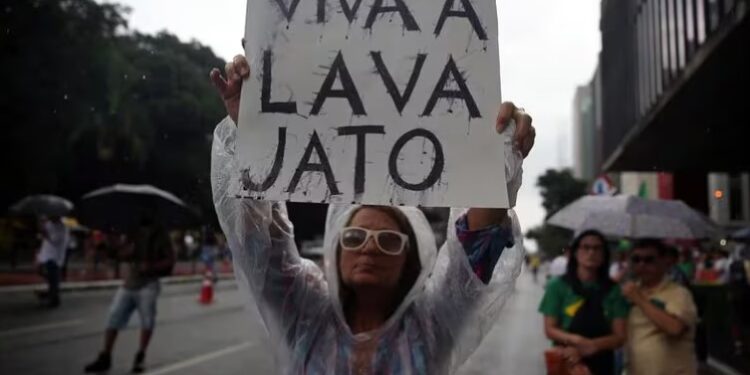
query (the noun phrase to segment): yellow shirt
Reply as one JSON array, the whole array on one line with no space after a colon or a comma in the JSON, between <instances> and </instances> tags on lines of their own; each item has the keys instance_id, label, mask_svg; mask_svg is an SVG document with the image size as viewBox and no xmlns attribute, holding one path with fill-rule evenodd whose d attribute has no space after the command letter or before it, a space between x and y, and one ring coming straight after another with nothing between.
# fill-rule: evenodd
<instances>
[{"instance_id":1,"label":"yellow shirt","mask_svg":"<svg viewBox=\"0 0 750 375\"><path fill-rule=\"evenodd\" d=\"M630 311L628 319L628 328L627 357L628 375L659 375L696 374L697 368L694 347L694 336L697 313L693 298L687 289L671 281L665 280L657 287L647 293L646 297L654 304L680 320L688 326L687 330L677 337L671 337L659 329L643 312L639 307L633 306Z\"/></svg>"}]
</instances>

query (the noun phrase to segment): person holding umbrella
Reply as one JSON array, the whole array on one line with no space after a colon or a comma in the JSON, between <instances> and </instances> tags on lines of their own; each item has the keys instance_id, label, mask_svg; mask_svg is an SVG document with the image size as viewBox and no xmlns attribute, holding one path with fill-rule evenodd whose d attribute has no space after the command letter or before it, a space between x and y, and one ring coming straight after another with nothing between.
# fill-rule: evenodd
<instances>
[{"instance_id":1,"label":"person holding umbrella","mask_svg":"<svg viewBox=\"0 0 750 375\"><path fill-rule=\"evenodd\" d=\"M626 282L622 288L624 295L633 305L628 318L627 371L628 375L655 374L697 374L697 362L694 347L694 337L698 318L696 306L689 290L669 279L668 272L670 265L667 255L668 250L664 243L656 239L641 239L634 245L631 257L632 268L637 280Z\"/></svg>"},{"instance_id":2,"label":"person holding umbrella","mask_svg":"<svg viewBox=\"0 0 750 375\"><path fill-rule=\"evenodd\" d=\"M65 261L67 247L70 240L70 234L68 229L62 221L61 217L71 212L75 206L67 199L53 195L38 194L25 197L11 206L9 211L15 215L39 218L39 227L38 232L42 242L36 258L39 266L39 272L46 280L48 284L48 290L46 294L39 294L47 298L48 306L54 309L60 305L59 286L61 271Z\"/></svg>"},{"instance_id":3,"label":"person holding umbrella","mask_svg":"<svg viewBox=\"0 0 750 375\"><path fill-rule=\"evenodd\" d=\"M60 303L59 288L61 270L65 262L66 252L70 236L69 230L64 224L59 216L52 216L48 219L42 219L39 232L42 242L40 249L37 255L37 260L40 269L40 273L46 280L48 284L47 298L48 306L51 308L59 307Z\"/></svg>"},{"instance_id":4,"label":"person holding umbrella","mask_svg":"<svg viewBox=\"0 0 750 375\"><path fill-rule=\"evenodd\" d=\"M129 271L124 283L117 291L111 305L105 336L104 345L96 360L85 367L85 373L97 373L109 370L111 366L111 355L119 331L126 326L132 313L137 310L140 318L141 326L140 345L133 364L132 373L140 373L144 371L145 355L155 327L157 300L160 290L159 278L170 274L175 262L175 256L168 235L161 225L154 221L154 213L146 210L141 214L139 227L131 231L130 236L127 242L120 244L120 255L129 262Z\"/></svg>"}]
</instances>

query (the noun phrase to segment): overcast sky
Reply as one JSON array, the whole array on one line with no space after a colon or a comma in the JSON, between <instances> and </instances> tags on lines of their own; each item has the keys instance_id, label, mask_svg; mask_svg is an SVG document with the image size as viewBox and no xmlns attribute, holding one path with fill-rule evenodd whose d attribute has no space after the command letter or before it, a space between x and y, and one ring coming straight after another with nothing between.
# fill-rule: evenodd
<instances>
[{"instance_id":1,"label":"overcast sky","mask_svg":"<svg viewBox=\"0 0 750 375\"><path fill-rule=\"evenodd\" d=\"M600 46L599 21L599 0L552 1L548 0L498 0L501 79L503 100L512 100L532 114L538 134L536 147L524 165L524 184L518 197L517 212L525 230L542 222L544 214L539 193L535 185L537 176L547 169L569 166L571 162L572 102L576 86L589 81L594 71ZM117 2L133 8L129 18L131 28L148 33L167 30L185 41L195 39L210 47L220 56L227 59L241 52L241 40L244 29L245 0L118 0Z\"/></svg>"}]
</instances>

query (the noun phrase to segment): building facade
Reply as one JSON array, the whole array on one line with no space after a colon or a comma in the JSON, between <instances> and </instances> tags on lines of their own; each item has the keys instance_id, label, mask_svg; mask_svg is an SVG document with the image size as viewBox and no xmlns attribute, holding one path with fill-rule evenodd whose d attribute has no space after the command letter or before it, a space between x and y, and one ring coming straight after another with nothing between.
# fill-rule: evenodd
<instances>
[{"instance_id":1,"label":"building facade","mask_svg":"<svg viewBox=\"0 0 750 375\"><path fill-rule=\"evenodd\" d=\"M750 138L750 107L747 100L750 83L750 0L603 0L601 4L601 24L602 48L598 72L601 80L600 105L597 109L601 116L600 145L603 172L624 172L620 179L622 191L629 193L644 192L651 197L680 199L709 215L720 224L729 228L750 223L750 192L747 173L750 169L750 153L746 144Z\"/></svg>"},{"instance_id":2,"label":"building facade","mask_svg":"<svg viewBox=\"0 0 750 375\"><path fill-rule=\"evenodd\" d=\"M595 129L594 125L595 117L594 97L593 86L590 84L578 86L574 97L573 110L573 171L576 178L589 181L593 179L598 172L598 165L595 165Z\"/></svg>"}]
</instances>

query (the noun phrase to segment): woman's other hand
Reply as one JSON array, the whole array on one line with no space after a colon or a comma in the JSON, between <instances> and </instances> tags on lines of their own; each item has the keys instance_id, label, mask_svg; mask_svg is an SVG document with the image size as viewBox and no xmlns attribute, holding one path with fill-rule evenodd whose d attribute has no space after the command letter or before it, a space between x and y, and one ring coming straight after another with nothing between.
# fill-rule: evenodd
<instances>
[{"instance_id":1,"label":"woman's other hand","mask_svg":"<svg viewBox=\"0 0 750 375\"><path fill-rule=\"evenodd\" d=\"M584 338L578 342L575 346L581 356L586 357L590 356L596 353L598 349L593 341L589 339Z\"/></svg>"},{"instance_id":2,"label":"woman's other hand","mask_svg":"<svg viewBox=\"0 0 750 375\"><path fill-rule=\"evenodd\" d=\"M581 361L581 355L576 348L572 346L562 348L562 355L565 360L569 368L577 364Z\"/></svg>"},{"instance_id":3,"label":"woman's other hand","mask_svg":"<svg viewBox=\"0 0 750 375\"><path fill-rule=\"evenodd\" d=\"M221 75L220 69L217 68L211 69L210 76L212 83L217 90L223 101L228 114L236 124L238 120L242 82L246 79L250 77L250 67L245 57L241 55L236 55L232 61L227 63L225 67L225 76Z\"/></svg>"}]
</instances>

